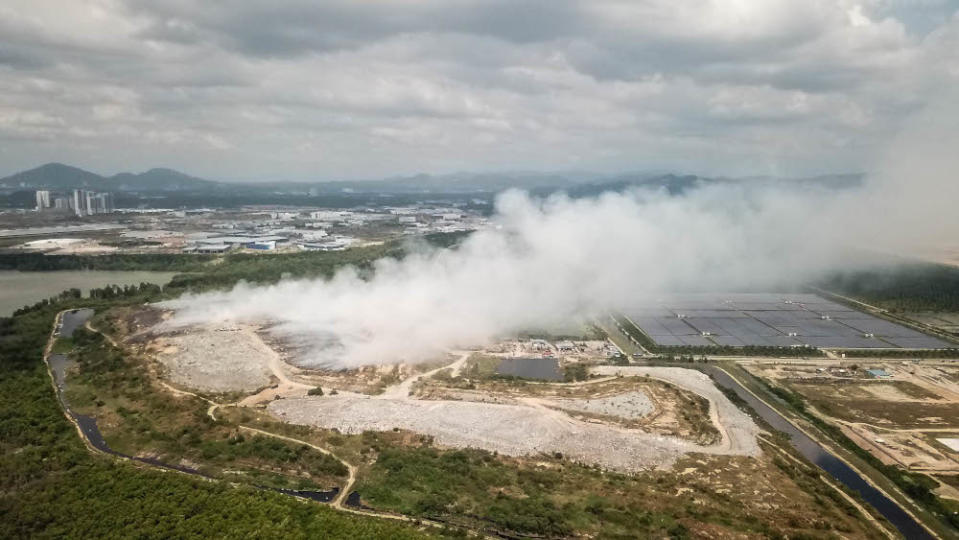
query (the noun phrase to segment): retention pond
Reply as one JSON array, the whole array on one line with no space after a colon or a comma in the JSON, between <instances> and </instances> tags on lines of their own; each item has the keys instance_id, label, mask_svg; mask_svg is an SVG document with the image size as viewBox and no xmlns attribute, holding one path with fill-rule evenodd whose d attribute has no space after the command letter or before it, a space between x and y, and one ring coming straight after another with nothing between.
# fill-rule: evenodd
<instances>
[{"instance_id":1,"label":"retention pond","mask_svg":"<svg viewBox=\"0 0 959 540\"><path fill-rule=\"evenodd\" d=\"M502 360L496 368L495 372L500 375L508 375L522 378L552 381L562 381L564 377L560 369L558 360L551 358L507 358Z\"/></svg>"}]
</instances>

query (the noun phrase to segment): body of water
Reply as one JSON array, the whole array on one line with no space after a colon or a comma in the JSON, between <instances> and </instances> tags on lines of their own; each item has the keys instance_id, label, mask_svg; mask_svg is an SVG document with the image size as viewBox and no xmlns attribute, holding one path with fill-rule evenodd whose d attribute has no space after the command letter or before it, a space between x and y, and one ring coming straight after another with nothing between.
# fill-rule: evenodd
<instances>
[{"instance_id":1,"label":"body of water","mask_svg":"<svg viewBox=\"0 0 959 540\"><path fill-rule=\"evenodd\" d=\"M61 326L58 334L63 337L72 337L75 330L84 325L89 318L93 316L95 310L86 308L77 309L63 313L61 317Z\"/></svg>"},{"instance_id":2,"label":"body of water","mask_svg":"<svg viewBox=\"0 0 959 540\"><path fill-rule=\"evenodd\" d=\"M108 285L138 285L144 282L163 285L169 282L176 273L170 272L119 271L62 271L38 272L0 271L0 317L10 316L18 309L58 294L66 289L79 288L86 296L91 288L98 288Z\"/></svg>"},{"instance_id":3,"label":"body of water","mask_svg":"<svg viewBox=\"0 0 959 540\"><path fill-rule=\"evenodd\" d=\"M495 373L502 375L509 375L523 378L553 381L562 381L564 378L559 366L558 360L551 358L506 358L496 367Z\"/></svg>"}]
</instances>

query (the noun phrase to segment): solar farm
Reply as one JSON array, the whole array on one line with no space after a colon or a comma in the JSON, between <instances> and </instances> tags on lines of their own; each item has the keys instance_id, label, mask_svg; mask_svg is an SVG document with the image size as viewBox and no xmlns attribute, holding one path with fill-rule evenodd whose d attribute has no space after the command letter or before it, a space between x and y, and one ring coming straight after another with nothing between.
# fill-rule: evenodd
<instances>
[{"instance_id":1,"label":"solar farm","mask_svg":"<svg viewBox=\"0 0 959 540\"><path fill-rule=\"evenodd\" d=\"M811 294L730 293L726 294L686 294L661 298L648 308L634 310L626 314L629 320L660 346L767 346L786 347L807 345L818 348L877 348L936 349L953 347L950 343L898 324L893 323Z\"/></svg>"}]
</instances>

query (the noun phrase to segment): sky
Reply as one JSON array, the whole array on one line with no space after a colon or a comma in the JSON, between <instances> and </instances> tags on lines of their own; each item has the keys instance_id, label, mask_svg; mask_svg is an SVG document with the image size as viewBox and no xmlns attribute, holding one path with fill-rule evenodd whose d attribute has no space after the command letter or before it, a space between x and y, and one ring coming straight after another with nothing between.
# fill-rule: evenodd
<instances>
[{"instance_id":1,"label":"sky","mask_svg":"<svg viewBox=\"0 0 959 540\"><path fill-rule=\"evenodd\" d=\"M763 175L794 176L872 170L904 128L959 79L959 0L585 0L446 0L287 1L6 0L0 4L0 174L8 174L54 160L106 174L164 166L219 180L334 180L462 171L669 171L710 175Z\"/></svg>"}]
</instances>

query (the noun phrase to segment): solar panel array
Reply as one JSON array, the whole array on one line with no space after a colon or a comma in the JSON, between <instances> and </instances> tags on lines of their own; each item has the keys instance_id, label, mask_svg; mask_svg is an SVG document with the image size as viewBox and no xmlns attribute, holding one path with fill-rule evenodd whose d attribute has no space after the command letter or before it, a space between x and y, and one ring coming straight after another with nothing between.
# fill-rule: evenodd
<instances>
[{"instance_id":1,"label":"solar panel array","mask_svg":"<svg viewBox=\"0 0 959 540\"><path fill-rule=\"evenodd\" d=\"M653 306L627 313L628 318L658 344L664 346L778 346L782 347L806 345L825 348L949 348L952 344L909 328L867 314L811 294L736 293L732 294L698 294L678 295L662 298Z\"/></svg>"}]
</instances>

